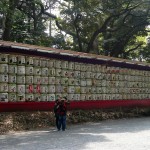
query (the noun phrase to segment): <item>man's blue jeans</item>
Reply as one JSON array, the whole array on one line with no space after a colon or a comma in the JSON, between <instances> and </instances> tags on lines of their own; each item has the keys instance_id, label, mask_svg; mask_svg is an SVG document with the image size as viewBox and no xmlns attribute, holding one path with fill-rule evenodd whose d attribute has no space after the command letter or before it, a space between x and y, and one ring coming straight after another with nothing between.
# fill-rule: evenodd
<instances>
[{"instance_id":1,"label":"man's blue jeans","mask_svg":"<svg viewBox=\"0 0 150 150\"><path fill-rule=\"evenodd\" d=\"M60 114L59 119L58 128L59 126L58 130L60 130L62 127L63 132L66 128L66 115L62 115L62 117Z\"/></svg>"}]
</instances>

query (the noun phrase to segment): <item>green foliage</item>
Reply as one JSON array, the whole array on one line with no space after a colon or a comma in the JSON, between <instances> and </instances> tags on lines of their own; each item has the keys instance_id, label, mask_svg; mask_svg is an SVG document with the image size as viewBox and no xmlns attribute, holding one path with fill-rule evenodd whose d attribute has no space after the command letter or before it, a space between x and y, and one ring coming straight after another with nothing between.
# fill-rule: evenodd
<instances>
[{"instance_id":1,"label":"green foliage","mask_svg":"<svg viewBox=\"0 0 150 150\"><path fill-rule=\"evenodd\" d=\"M62 49L69 49L78 51L87 52L126 58L133 59L141 58L148 61L149 55L149 45L147 45L145 40L148 35L146 28L149 23L150 11L150 0L82 0L77 1L73 0L43 0L0 0L0 27L6 36L8 40L39 45L59 48ZM48 23L51 29L50 34L45 32L48 27ZM13 5L14 10L10 9L10 4L14 4ZM8 25L8 13L11 21ZM6 26L10 29L6 32L4 32ZM10 37L6 35L10 33ZM57 10L59 12L57 15Z\"/></svg>"}]
</instances>

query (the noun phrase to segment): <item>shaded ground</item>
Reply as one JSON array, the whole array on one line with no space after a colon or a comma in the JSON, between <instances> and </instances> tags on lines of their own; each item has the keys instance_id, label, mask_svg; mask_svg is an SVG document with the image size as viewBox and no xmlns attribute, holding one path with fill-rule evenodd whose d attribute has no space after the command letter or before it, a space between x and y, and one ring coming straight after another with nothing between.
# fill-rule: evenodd
<instances>
[{"instance_id":1,"label":"shaded ground","mask_svg":"<svg viewBox=\"0 0 150 150\"><path fill-rule=\"evenodd\" d=\"M57 131L53 128L46 129L44 130L10 133L6 135L0 135L0 149L3 150L148 150L150 147L150 117L145 117L143 118L122 119L116 120L110 120L102 121L98 123L86 123L78 125L72 125L68 127L66 131Z\"/></svg>"},{"instance_id":2,"label":"shaded ground","mask_svg":"<svg viewBox=\"0 0 150 150\"><path fill-rule=\"evenodd\" d=\"M32 130L52 127L53 125L53 128L55 124L55 120L54 113L50 111L44 112L46 111L37 111L33 112L6 112L0 113L0 134L4 134L7 133L11 131L19 131ZM150 109L148 108L132 108L124 109L119 108L115 109L107 109L103 110L99 109L95 110L76 110L68 111L67 116L67 124L75 124L89 122L98 122L104 120L114 119L127 118L139 117L146 116L150 115Z\"/></svg>"}]
</instances>

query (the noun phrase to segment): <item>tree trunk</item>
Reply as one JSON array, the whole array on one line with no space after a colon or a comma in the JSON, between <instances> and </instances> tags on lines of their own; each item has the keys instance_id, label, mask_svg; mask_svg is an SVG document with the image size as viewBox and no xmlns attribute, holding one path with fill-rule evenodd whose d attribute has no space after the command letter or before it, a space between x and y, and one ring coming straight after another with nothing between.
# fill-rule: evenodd
<instances>
[{"instance_id":1,"label":"tree trunk","mask_svg":"<svg viewBox=\"0 0 150 150\"><path fill-rule=\"evenodd\" d=\"M18 1L19 0L9 0L9 7L6 15L5 24L4 31L2 37L3 40L9 41L11 38L10 36L13 23L13 16L15 11L15 7Z\"/></svg>"}]
</instances>

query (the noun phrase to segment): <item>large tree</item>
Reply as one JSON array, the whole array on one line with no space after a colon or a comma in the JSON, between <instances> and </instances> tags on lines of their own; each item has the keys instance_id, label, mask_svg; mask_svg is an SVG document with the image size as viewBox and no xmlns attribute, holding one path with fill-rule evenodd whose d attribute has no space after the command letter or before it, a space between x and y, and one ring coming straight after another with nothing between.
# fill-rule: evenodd
<instances>
[{"instance_id":1,"label":"large tree","mask_svg":"<svg viewBox=\"0 0 150 150\"><path fill-rule=\"evenodd\" d=\"M94 53L108 55L112 56L117 57L129 58L138 57L142 55L144 56L148 53L144 53L144 51L149 51L148 47L144 43L142 40L138 40L138 37L146 37L148 32L146 30L146 26L149 25L149 15L150 0L82 0L78 1L74 0L30 0L2 0L0 4L6 7L1 7L0 11L2 18L3 26L2 24L3 36L2 35L3 40L9 40L29 43L48 46L54 46L57 48L70 49L78 51ZM47 23L49 23L50 33L46 35L45 31L47 27ZM58 13L55 13L57 9Z\"/></svg>"}]
</instances>

